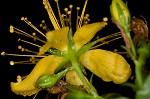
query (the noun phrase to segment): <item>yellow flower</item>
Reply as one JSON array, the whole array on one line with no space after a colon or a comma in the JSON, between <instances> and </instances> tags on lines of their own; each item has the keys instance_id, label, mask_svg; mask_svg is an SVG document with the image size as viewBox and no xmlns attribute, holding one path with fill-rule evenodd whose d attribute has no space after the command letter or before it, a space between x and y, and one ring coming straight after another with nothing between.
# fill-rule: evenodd
<instances>
[{"instance_id":1,"label":"yellow flower","mask_svg":"<svg viewBox=\"0 0 150 99\"><path fill-rule=\"evenodd\" d=\"M36 86L36 82L38 78L45 74L54 74L54 73L57 68L65 59L65 58L60 56L54 55L50 55L44 54L49 50L47 49L54 48L60 51L68 53L68 37L69 27L71 26L71 22L70 20L66 22L62 20L65 17L62 17L60 11L58 11L59 13L61 25L58 22L53 14L50 4L47 0L43 0L43 4L44 4L47 11L50 19L53 25L55 30L49 31L45 35L40 31L25 18L23 18L24 21L28 23L32 27L41 34L46 37L46 42L27 34L23 32L25 36L28 36L41 41L45 43L43 46L35 45L39 47L39 51L37 54L39 57L43 55L45 57L38 61L34 68L29 75L27 75L23 80L20 75L19 77L18 75L17 82L11 82L11 90L15 93L19 95L28 96L38 93L41 89ZM131 69L130 66L122 56L116 53L111 52L106 50L98 49L93 49L83 53L80 57L79 55L79 60L83 66L105 81L112 81L117 84L119 84L127 81L131 73ZM106 21L100 22L96 22L91 24L87 24L88 22L88 15L85 15L85 19L84 17L85 7L87 3L88 0L85 0L85 4L82 13L80 17L80 20L77 20L76 30L73 37L74 43L75 43L76 51L77 52L86 44L90 42L97 32L107 25ZM74 71L70 71L66 76L66 81L72 84L77 85L83 85L83 82L80 81L78 76ZM15 28L18 32L22 31L11 26L10 28L10 32L15 32ZM71 14L69 11L65 10L67 12L67 16L70 16ZM104 39L98 39L97 42L102 41L106 38L102 38ZM70 12L73 6L69 5L70 10ZM57 4L58 4L58 0L55 0ZM83 21L84 18L84 23Z\"/></svg>"}]
</instances>

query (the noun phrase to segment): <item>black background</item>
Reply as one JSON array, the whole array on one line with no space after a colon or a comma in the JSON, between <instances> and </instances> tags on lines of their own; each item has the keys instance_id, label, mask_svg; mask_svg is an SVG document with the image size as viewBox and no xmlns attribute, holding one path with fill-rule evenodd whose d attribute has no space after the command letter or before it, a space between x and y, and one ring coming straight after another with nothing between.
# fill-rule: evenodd
<instances>
[{"instance_id":1,"label":"black background","mask_svg":"<svg viewBox=\"0 0 150 99\"><path fill-rule=\"evenodd\" d=\"M45 19L50 28L51 24L48 17L46 10L45 10L41 0L2 0L0 3L0 52L5 51L9 53L21 53L17 48L18 44L17 40L19 36L14 34L9 33L9 26L12 25L27 32L32 32L32 29L20 20L21 17L28 17L31 22L38 27L41 21L41 20ZM15 81L18 74L24 75L28 74L32 70L33 66L29 65L20 65L10 66L9 63L10 60L18 60L18 58L9 56L3 56L5 57L0 56L0 99L7 98L18 98L20 99L25 98L22 96L18 96L12 92L11 93L10 87L9 85L11 81ZM118 31L118 30L115 25L111 22L110 17L109 5L111 4L111 0L89 0L86 11L86 13L89 13L90 15L91 22L102 21L102 18L106 16L107 17L109 18L108 25L107 27L102 30L99 34L101 35L99 36L104 36ZM130 88L129 89L125 87L120 87L120 85L116 85L112 83L106 83L94 76L93 83L96 87L97 88L99 93L101 94L111 92L118 92L122 94L123 95L128 96L133 98L134 94ZM148 0L142 0L144 1L138 0L127 0L129 9L131 14L131 16L135 16L139 17L140 15L144 16L148 23L150 23L149 6ZM60 8L62 9L66 7L68 7L69 4L73 4L75 10L75 7L80 6L82 9L84 2L84 0L59 0ZM118 40L118 41L110 43L109 45L105 45L99 48L110 50L112 50L115 48L120 48L120 44L125 44L121 41L123 40ZM46 94L41 92L36 98L37 99L44 99ZM51 3L52 7L55 11L56 15L56 5L54 1L53 0L49 0ZM24 99L28 98L32 99L34 97L25 97L26 98Z\"/></svg>"}]
</instances>

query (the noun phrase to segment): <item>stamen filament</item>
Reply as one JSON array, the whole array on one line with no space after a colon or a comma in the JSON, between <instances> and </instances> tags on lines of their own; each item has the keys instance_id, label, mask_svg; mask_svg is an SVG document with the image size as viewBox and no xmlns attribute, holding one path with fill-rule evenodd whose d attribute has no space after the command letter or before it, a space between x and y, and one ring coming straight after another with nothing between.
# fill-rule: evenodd
<instances>
[{"instance_id":1,"label":"stamen filament","mask_svg":"<svg viewBox=\"0 0 150 99\"><path fill-rule=\"evenodd\" d=\"M50 31L50 30L45 22L45 20L42 20L41 24L40 24L40 27L43 27L44 30L46 30L46 31ZM41 26L42 25L42 26Z\"/></svg>"},{"instance_id":2,"label":"stamen filament","mask_svg":"<svg viewBox=\"0 0 150 99\"><path fill-rule=\"evenodd\" d=\"M79 17L79 13L80 7L75 8L77 9L77 14L76 18L77 16L76 21L76 31L78 28Z\"/></svg>"},{"instance_id":3,"label":"stamen filament","mask_svg":"<svg viewBox=\"0 0 150 99\"><path fill-rule=\"evenodd\" d=\"M21 61L13 62L15 61L10 61L10 65L21 64L37 64L34 62L32 62L28 60L29 61Z\"/></svg>"},{"instance_id":4,"label":"stamen filament","mask_svg":"<svg viewBox=\"0 0 150 99\"><path fill-rule=\"evenodd\" d=\"M42 42L45 43L47 41L42 40L39 38L35 36L31 35L28 33L17 28L11 25L10 28L10 33L14 33L14 32L18 34L20 34L24 36L32 38Z\"/></svg>"},{"instance_id":5,"label":"stamen filament","mask_svg":"<svg viewBox=\"0 0 150 99\"><path fill-rule=\"evenodd\" d=\"M57 5L58 12L61 24L62 28L63 27L65 26L62 18L59 5L58 0L55 0L55 1Z\"/></svg>"},{"instance_id":6,"label":"stamen filament","mask_svg":"<svg viewBox=\"0 0 150 99\"><path fill-rule=\"evenodd\" d=\"M35 46L39 47L39 48L43 46L41 46L36 44L23 40L19 38L18 41L21 41Z\"/></svg>"},{"instance_id":7,"label":"stamen filament","mask_svg":"<svg viewBox=\"0 0 150 99\"><path fill-rule=\"evenodd\" d=\"M118 37L108 41L104 41L104 42L95 46L90 49L92 49L96 48L105 44L109 44L108 43L118 39L122 38L122 36L120 37Z\"/></svg>"},{"instance_id":8,"label":"stamen filament","mask_svg":"<svg viewBox=\"0 0 150 99\"><path fill-rule=\"evenodd\" d=\"M116 36L121 36L121 33L119 32L115 33L114 33L101 38L95 41L100 42L106 40L104 39L112 38Z\"/></svg>"},{"instance_id":9,"label":"stamen filament","mask_svg":"<svg viewBox=\"0 0 150 99\"><path fill-rule=\"evenodd\" d=\"M39 53L28 49L23 48L20 44L18 47L18 50L19 48L22 52L26 51L24 52L29 52L34 54L38 54Z\"/></svg>"},{"instance_id":10,"label":"stamen filament","mask_svg":"<svg viewBox=\"0 0 150 99\"><path fill-rule=\"evenodd\" d=\"M88 0L85 0L85 3L83 8L82 13L80 17L79 23L78 24L78 28L81 27L82 24L85 11Z\"/></svg>"},{"instance_id":11,"label":"stamen filament","mask_svg":"<svg viewBox=\"0 0 150 99\"><path fill-rule=\"evenodd\" d=\"M7 55L8 56L19 56L23 57L21 56L26 57L46 57L44 56L33 55L29 55L17 54L11 54L3 52L1 52L2 57L3 56Z\"/></svg>"},{"instance_id":12,"label":"stamen filament","mask_svg":"<svg viewBox=\"0 0 150 99\"><path fill-rule=\"evenodd\" d=\"M43 34L45 33L43 33L37 28L26 18L22 17L21 20L22 20L30 26L35 30L41 34L42 36L47 37Z\"/></svg>"},{"instance_id":13,"label":"stamen filament","mask_svg":"<svg viewBox=\"0 0 150 99\"><path fill-rule=\"evenodd\" d=\"M43 4L45 5L45 9L47 10L49 17L55 30L59 30L60 28L59 24L56 18L52 9L48 0L43 0Z\"/></svg>"}]
</instances>

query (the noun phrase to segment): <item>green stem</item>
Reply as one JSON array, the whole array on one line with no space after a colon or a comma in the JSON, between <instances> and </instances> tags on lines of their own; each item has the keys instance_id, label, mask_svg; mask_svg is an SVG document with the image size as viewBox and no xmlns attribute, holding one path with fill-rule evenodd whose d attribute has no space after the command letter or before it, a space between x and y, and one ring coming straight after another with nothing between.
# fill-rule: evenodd
<instances>
[{"instance_id":1,"label":"green stem","mask_svg":"<svg viewBox=\"0 0 150 99\"><path fill-rule=\"evenodd\" d=\"M142 65L141 62L135 61L134 61L136 68L135 67L136 79L136 83L138 87L138 89L141 89L143 84L142 78L142 74L141 69Z\"/></svg>"},{"instance_id":2,"label":"green stem","mask_svg":"<svg viewBox=\"0 0 150 99\"><path fill-rule=\"evenodd\" d=\"M92 95L96 97L100 97L99 96L96 91L95 93L95 90L92 90L95 88L90 88L90 87L82 72L80 68L80 64L79 64L76 56L74 55L73 55L70 60L71 60L72 65L74 68L81 81L82 81L85 86L86 87L87 87Z\"/></svg>"},{"instance_id":3,"label":"green stem","mask_svg":"<svg viewBox=\"0 0 150 99\"><path fill-rule=\"evenodd\" d=\"M136 51L132 40L132 39L130 35L130 31L129 31L128 27L124 27L126 33L130 43L131 48L131 52L133 57L132 57L134 61L137 57Z\"/></svg>"},{"instance_id":4,"label":"green stem","mask_svg":"<svg viewBox=\"0 0 150 99\"><path fill-rule=\"evenodd\" d=\"M139 89L141 89L143 84L142 77L141 69L143 64L145 64L143 62L144 60L139 57L137 61L137 56L134 44L133 43L132 39L130 35L130 32L128 28L125 28L125 31L129 39L130 44L131 48L132 49L128 51L130 51L130 55L135 65L135 69L136 79L136 83Z\"/></svg>"}]
</instances>

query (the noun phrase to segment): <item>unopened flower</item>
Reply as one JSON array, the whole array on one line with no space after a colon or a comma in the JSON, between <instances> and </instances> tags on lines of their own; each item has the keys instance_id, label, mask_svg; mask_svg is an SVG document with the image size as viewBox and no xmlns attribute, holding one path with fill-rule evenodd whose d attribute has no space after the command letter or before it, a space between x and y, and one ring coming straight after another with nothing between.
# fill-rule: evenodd
<instances>
[{"instance_id":1,"label":"unopened flower","mask_svg":"<svg viewBox=\"0 0 150 99\"><path fill-rule=\"evenodd\" d=\"M112 19L112 21L120 30L123 38L126 45L126 47L130 49L130 48L132 44L129 43L131 43L129 39L131 38L130 35L129 25L130 23L131 18L130 13L126 4L121 0L112 0L112 2L110 6L110 11Z\"/></svg>"},{"instance_id":2,"label":"unopened flower","mask_svg":"<svg viewBox=\"0 0 150 99\"><path fill-rule=\"evenodd\" d=\"M110 9L111 15L114 21L119 22L122 26L126 26L130 23L131 17L130 18L130 13L126 4L121 0L112 0L112 4L110 5Z\"/></svg>"}]
</instances>

